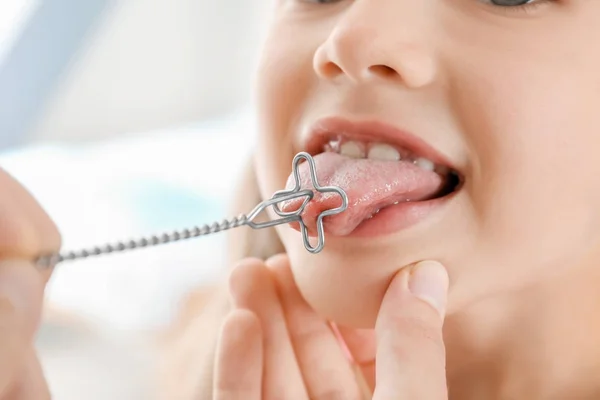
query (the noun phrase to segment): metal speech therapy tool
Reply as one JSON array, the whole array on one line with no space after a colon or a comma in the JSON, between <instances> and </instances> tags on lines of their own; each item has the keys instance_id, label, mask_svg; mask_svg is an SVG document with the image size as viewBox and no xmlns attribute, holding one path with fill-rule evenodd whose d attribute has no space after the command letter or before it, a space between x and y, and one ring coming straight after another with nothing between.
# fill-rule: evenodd
<instances>
[{"instance_id":1,"label":"metal speech therapy tool","mask_svg":"<svg viewBox=\"0 0 600 400\"><path fill-rule=\"evenodd\" d=\"M344 190L336 186L320 186L317 178L315 162L310 154L303 152L296 155L292 163L292 168L295 184L292 189L277 191L271 198L260 203L251 211L247 214L242 214L234 218L178 231L145 237L139 239L119 242L81 250L40 256L36 261L37 268L50 268L61 262L77 260L107 254L149 247L217 233L227 230L244 226L254 229L261 229L283 224L298 223L306 250L314 254L319 253L324 247L325 242L323 224L323 219L327 216L338 214L346 210L348 206L348 198ZM317 241L316 245L312 246L309 240L308 230L302 218L302 214L305 208L314 197L314 191L324 193L338 193L341 199L341 203L339 207L323 211L316 217ZM303 158L308 164L311 179L314 189L301 189L301 183L299 173L299 167ZM280 209L280 203L298 198L305 198L297 210L286 212ZM262 222L254 222L267 207L273 207L274 211L279 218Z\"/></svg>"}]
</instances>

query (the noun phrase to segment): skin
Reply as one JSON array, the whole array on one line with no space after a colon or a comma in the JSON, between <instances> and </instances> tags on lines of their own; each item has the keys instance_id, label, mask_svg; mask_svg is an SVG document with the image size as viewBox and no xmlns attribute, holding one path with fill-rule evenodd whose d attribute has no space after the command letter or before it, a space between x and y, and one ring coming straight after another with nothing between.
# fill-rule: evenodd
<instances>
[{"instance_id":1,"label":"skin","mask_svg":"<svg viewBox=\"0 0 600 400\"><path fill-rule=\"evenodd\" d=\"M273 262L237 266L226 295L219 299L208 318L185 332L195 349L207 350L202 359L190 361L198 378L210 370L216 391L201 392L193 378L184 393L203 399L242 392L266 399L287 378L300 395L358 390L347 369L348 361L333 350L337 344L323 326L327 318L340 324L345 339L368 384L378 386L374 394L439 399L521 398L526 399L597 398L600 391L597 377L600 372L600 325L596 309L600 303L599 234L600 163L596 161L600 123L597 106L600 102L600 52L595 52L600 3L593 0L562 0L543 2L528 12L504 11L475 0L342 0L328 4L277 0L258 78L258 110L261 132L257 149L257 177L264 198L283 187L306 125L328 114L381 119L417 134L446 155L465 177L465 188L434 217L398 234L366 241L329 237L325 251L315 258L304 251L298 233L288 228L278 229L289 260L289 271ZM40 310L45 278L27 261L43 250L55 250L60 242L55 228L32 198L6 175L0 172L0 324L0 399L49 397L31 345ZM427 304L407 296L407 276L420 260L439 260L449 274L450 288L443 329ZM338 382L329 392L321 380L308 378L315 365L305 361L322 354L332 368L342 374L324 382ZM296 334L311 323L323 340L299 346ZM193 341L219 324L227 316L215 343ZM250 368L241 382L229 379L239 366L236 359ZM366 369L375 358L378 376ZM257 346L240 347L240 337ZM421 381L409 374L420 370ZM235 285L236 277L250 286ZM438 373L445 361L446 375ZM298 310L305 310L299 323ZM395 384L416 381L414 385Z\"/></svg>"},{"instance_id":2,"label":"skin","mask_svg":"<svg viewBox=\"0 0 600 400\"><path fill-rule=\"evenodd\" d=\"M0 256L0 400L38 400L50 399L50 394L33 345L34 336L40 321L44 289L52 270L38 271L30 261L40 254L57 251L60 246L60 236L56 227L44 211L29 193L11 177L0 169Z\"/></svg>"},{"instance_id":3,"label":"skin","mask_svg":"<svg viewBox=\"0 0 600 400\"><path fill-rule=\"evenodd\" d=\"M411 228L388 236L366 240L329 236L325 250L317 258L305 252L298 232L286 227L278 228L299 290L310 306L323 316L348 327L372 328L390 279L405 266L426 259L439 260L448 270L451 284L444 336L447 352L449 384L456 398L536 398L593 397L599 387L590 377L600 370L599 327L595 306L600 302L599 246L600 232L600 165L596 156L599 147L600 53L593 42L599 33L600 2L589 0L540 1L527 9L501 8L475 0L444 1L344 0L319 3L299 0L276 0L258 75L258 112L261 132L256 156L257 178L264 198L285 186L293 156L302 149L300 145L305 127L322 117L338 115L350 118L383 120L418 135L444 154L465 177L465 187L434 216Z\"/></svg>"},{"instance_id":4,"label":"skin","mask_svg":"<svg viewBox=\"0 0 600 400\"><path fill-rule=\"evenodd\" d=\"M365 337L352 343L352 349L370 353L371 360L376 357L376 377L371 363L350 363L327 322L306 303L295 284L287 256L279 255L266 261L248 259L239 264L231 275L229 287L233 309L228 315L222 327L216 353L213 400L248 399L368 399L383 400L397 397L399 393L408 398L443 400L447 398L444 349L442 338L442 323L447 301L448 275L441 264L432 262L420 263L397 274L386 291L374 333L378 343L377 348ZM372 389L375 378L378 382L373 394Z\"/></svg>"}]
</instances>

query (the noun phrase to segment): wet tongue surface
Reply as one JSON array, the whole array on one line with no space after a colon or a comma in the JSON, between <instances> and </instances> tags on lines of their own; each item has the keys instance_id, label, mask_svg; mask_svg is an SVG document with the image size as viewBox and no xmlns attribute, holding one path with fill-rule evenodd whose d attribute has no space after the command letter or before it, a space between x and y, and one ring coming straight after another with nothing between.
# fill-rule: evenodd
<instances>
[{"instance_id":1,"label":"wet tongue surface","mask_svg":"<svg viewBox=\"0 0 600 400\"><path fill-rule=\"evenodd\" d=\"M339 214L324 218L324 225L326 232L335 236L349 235L361 223L379 209L392 205L396 202L417 201L434 197L444 185L443 179L436 173L422 169L411 162L395 161L377 161L366 159L351 159L332 152L325 152L314 157L319 186L339 186L346 192L349 202L347 210ZM314 234L317 215L326 210L341 206L340 196L335 193L322 193L316 192L313 200L307 205L302 217L311 234ZM300 165L299 174L302 188L313 188L308 163L304 162ZM285 211L297 210L302 202L302 198L282 205ZM294 178L291 174L286 185L289 190L294 187Z\"/></svg>"}]
</instances>

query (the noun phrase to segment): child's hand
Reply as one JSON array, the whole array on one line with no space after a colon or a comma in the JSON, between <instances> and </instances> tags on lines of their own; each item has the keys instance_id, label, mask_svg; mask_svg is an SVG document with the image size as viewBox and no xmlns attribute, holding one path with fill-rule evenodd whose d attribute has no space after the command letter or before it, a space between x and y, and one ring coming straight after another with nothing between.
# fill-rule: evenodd
<instances>
[{"instance_id":1,"label":"child's hand","mask_svg":"<svg viewBox=\"0 0 600 400\"><path fill-rule=\"evenodd\" d=\"M40 322L44 288L50 276L51 270L40 273L30 261L41 253L58 251L60 244L60 237L56 228L49 218L29 193L20 185L0 169L0 400L50 399L50 396L33 345L34 336Z\"/></svg>"},{"instance_id":2,"label":"child's hand","mask_svg":"<svg viewBox=\"0 0 600 400\"><path fill-rule=\"evenodd\" d=\"M302 299L294 283L285 256L270 261L268 267L259 261L248 261L236 269L231 280L231 292L236 307L225 322L217 352L215 371L215 399L272 399L276 398L305 399L359 399L369 397L327 323L318 317ZM383 301L375 332L343 331L355 359L362 363L368 380L372 381L372 362L377 351L377 380L375 399L384 399L401 397L425 399L446 399L445 358L442 336L442 317L430 305L414 297L409 290L408 278L411 273L408 269L394 278ZM427 267L422 269L411 269L413 277L423 277L423 271L437 271L439 284L429 298L438 291L443 314L447 277L443 269ZM412 278L410 288L421 294L426 286ZM375 349L375 335L380 346Z\"/></svg>"}]
</instances>

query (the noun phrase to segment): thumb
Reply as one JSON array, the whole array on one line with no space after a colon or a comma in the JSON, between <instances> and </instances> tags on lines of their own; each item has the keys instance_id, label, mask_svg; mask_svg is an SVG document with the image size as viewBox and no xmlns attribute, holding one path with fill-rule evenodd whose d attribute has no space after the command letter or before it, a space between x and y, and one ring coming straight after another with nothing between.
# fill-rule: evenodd
<instances>
[{"instance_id":1,"label":"thumb","mask_svg":"<svg viewBox=\"0 0 600 400\"><path fill-rule=\"evenodd\" d=\"M445 369L445 352L442 334L443 319L445 314L448 285L448 276L445 269L441 264L431 261L423 261L410 268L405 268L394 277L387 290L381 306L376 324L377 345L376 368L376 387L374 399L386 399L401 396L412 399L447 399Z\"/></svg>"}]
</instances>

